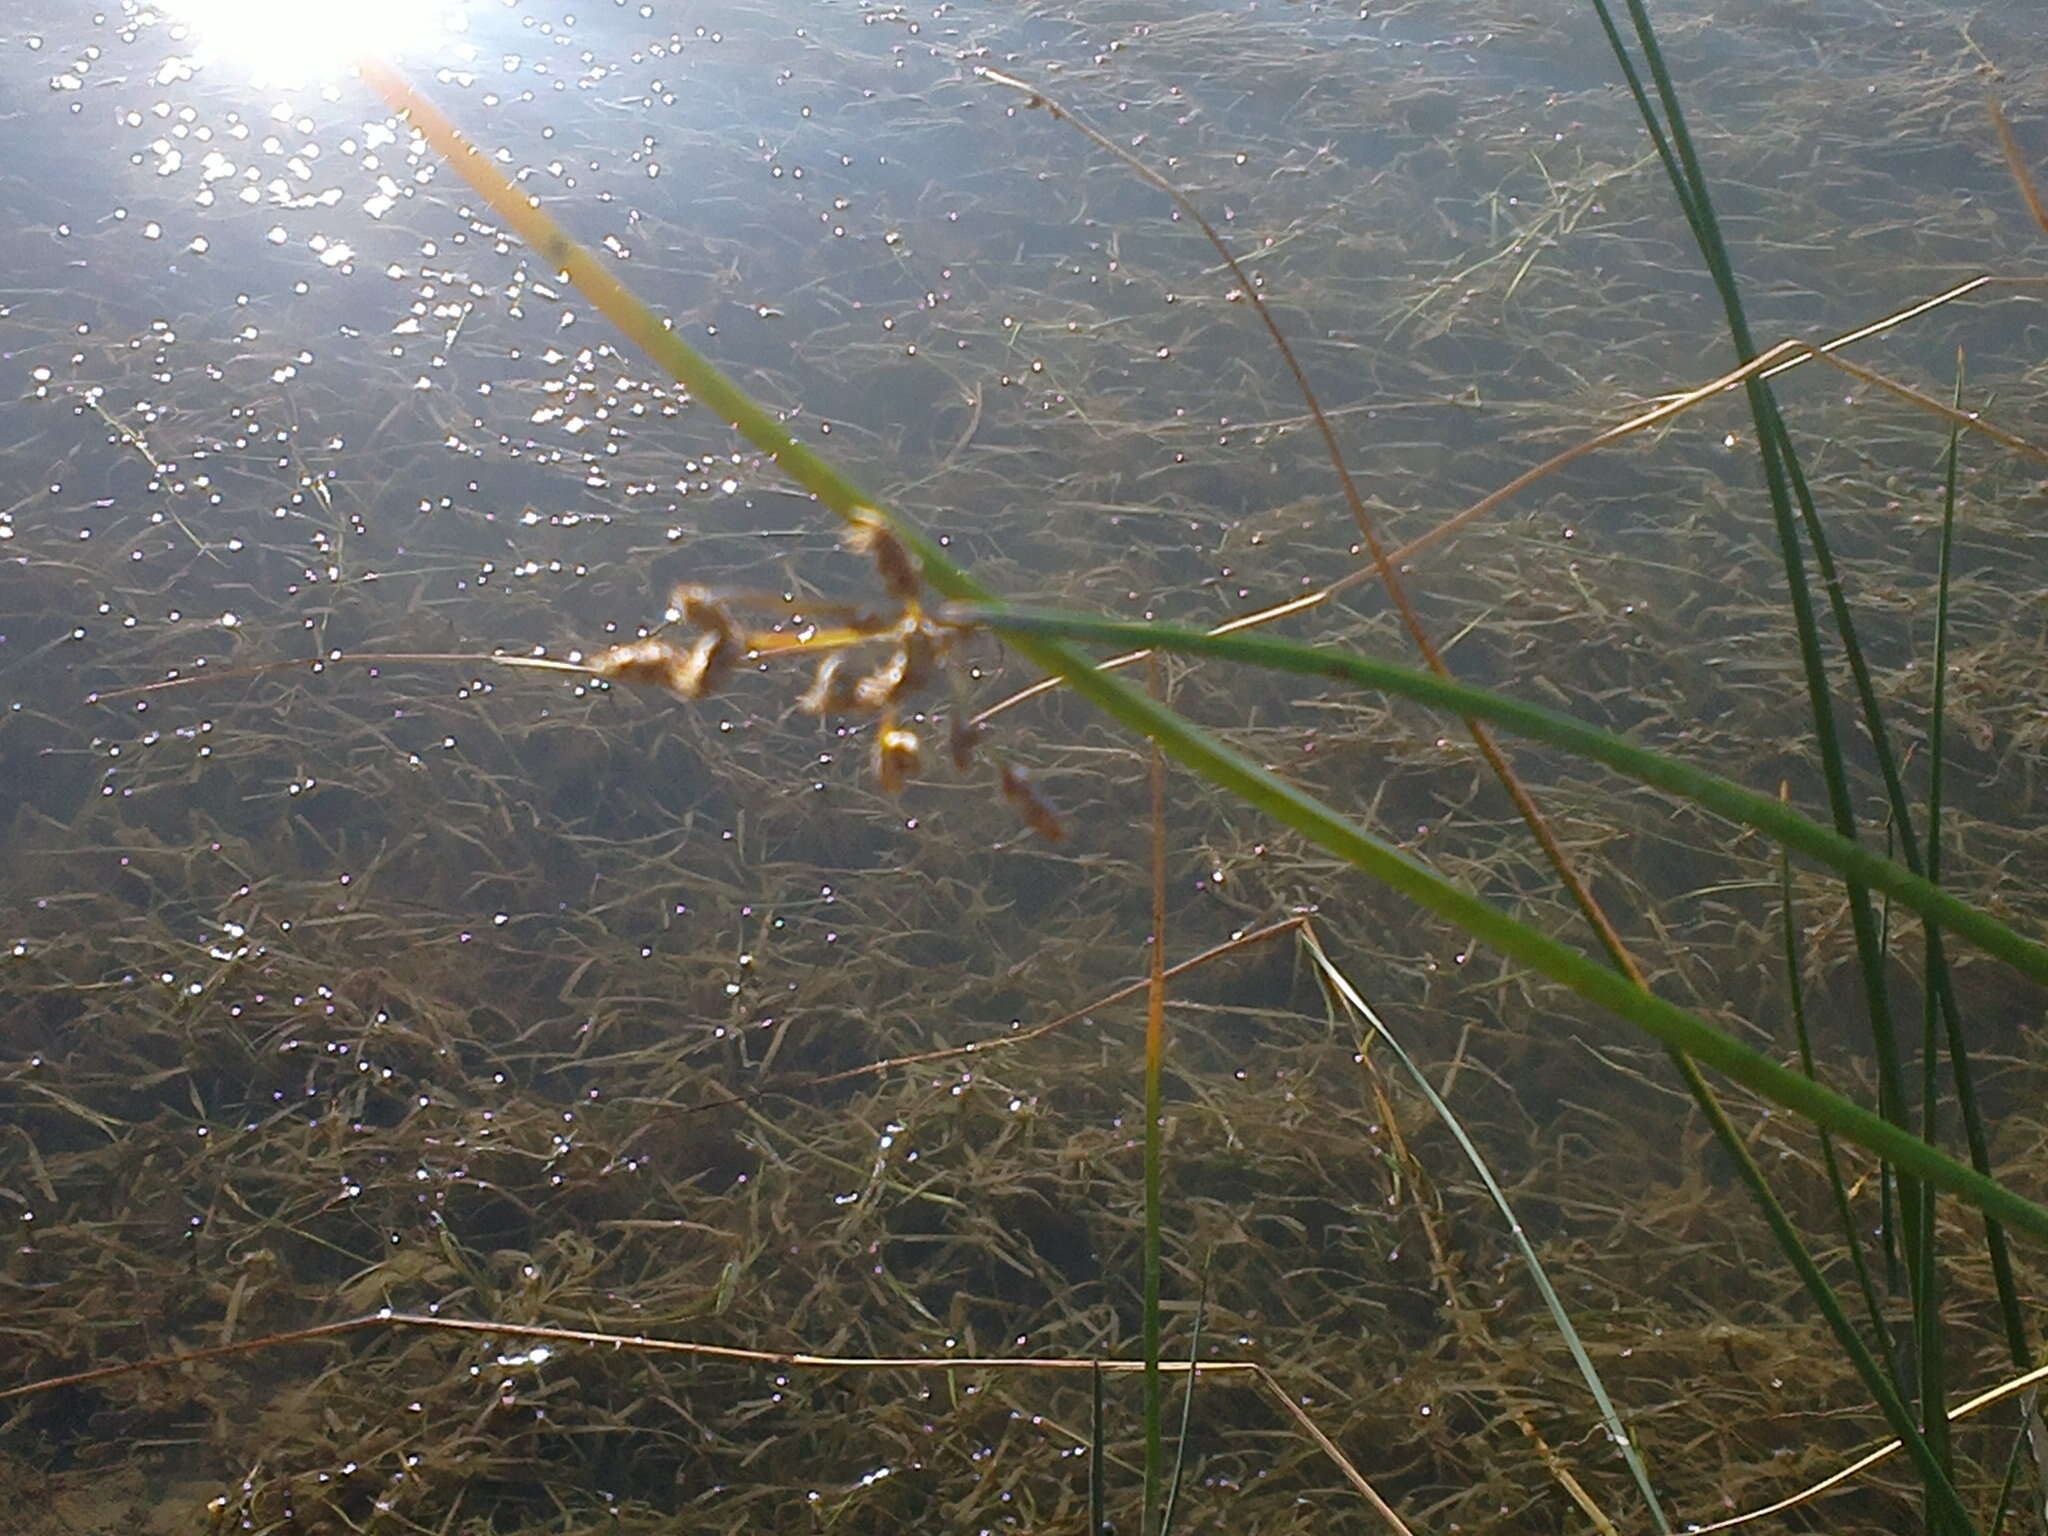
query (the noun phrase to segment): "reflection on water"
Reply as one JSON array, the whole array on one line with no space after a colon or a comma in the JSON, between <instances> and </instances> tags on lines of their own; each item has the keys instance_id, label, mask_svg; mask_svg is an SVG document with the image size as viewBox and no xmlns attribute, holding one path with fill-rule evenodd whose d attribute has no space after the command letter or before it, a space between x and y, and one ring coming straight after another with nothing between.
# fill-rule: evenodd
<instances>
[{"instance_id":1,"label":"reflection on water","mask_svg":"<svg viewBox=\"0 0 2048 1536\"><path fill-rule=\"evenodd\" d=\"M394 1308L846 1355L1132 1355L1136 1332L1138 1002L1096 1002L1143 972L1150 919L1143 754L1058 694L1001 715L991 744L1059 809L1065 840L1034 838L984 760L879 792L870 720L813 718L791 667L763 660L699 704L491 662L492 653L594 656L655 624L679 581L871 606L885 595L804 494L633 352L354 79L260 88L147 7L104 15L28 0L0 32L0 113L9 127L0 494L0 1103L13 1383ZM1345 576L1360 543L1299 398L1225 267L1165 199L973 67L1027 77L1187 189L1233 245L1297 346L1389 541L1411 540L1542 459L1729 364L1721 317L1589 10L1493 4L1188 8L1132 2L1073 10L873 6L480 8L457 55L401 61L490 157L784 420L1007 595L1209 624ZM0 1474L54 1532L149 1507L157 1530L578 1530L620 1522L1038 1529L1084 1523L1086 1391L1047 1375L808 1374L374 1332L21 1400ZM1644 1517L1466 1164L1401 1090L1377 1090L1282 934L1176 978L1168 1176L1169 1352L1185 1349L1206 1273L1205 1350L1266 1361L1399 1506L1438 1528L1551 1529L1569 1520L1561 1463L1625 1522ZM1174 782L1169 960L1305 914L1471 1125L1589 1337L1674 1511L1710 1519L1826 1471L1873 1426L1651 1053L1232 805ZM1837 335L1979 272L2039 273L2039 247L1980 104L1996 87L2039 166L2041 35L2014 0L1987 8L1730 5L1660 19L1763 337ZM1413 563L1419 607L1458 670L1820 804L1747 418L1728 400L1574 464ZM1947 878L2039 931L2047 735L2038 464L1973 443L1956 540ZM1169 666L1173 702L1504 906L1570 934L1568 907L1465 740L1405 705ZM1769 850L1532 750L1516 757L1666 994L1789 1045ZM1929 689L1942 426L1869 385L1811 366L1779 383L1916 776ZM1188 1526L1316 1529L1346 1494L1251 1394L1215 1387L1194 1416ZM1915 319L1854 355L1940 397L1964 348L1972 400L2009 431L2044 439L2037 295L2016 287ZM1966 956L1956 979L1992 1060L2001 1160L2038 1167L2038 1000ZM1836 1083L1867 1078L1839 894L1798 877L1808 1001ZM1404 654L1382 600L1359 586L1291 631ZM1796 1205L1825 1230L1806 1137L1760 1121ZM984 643L954 667L986 706L1032 678ZM1890 1528L1900 1507L1873 1486L1828 1506L1832 1528ZM1136 1395L1111 1388L1113 1451L1135 1445ZM869 1071L873 1064L1036 1031L1029 1041ZM472 657L262 670L289 658Z\"/></svg>"}]
</instances>

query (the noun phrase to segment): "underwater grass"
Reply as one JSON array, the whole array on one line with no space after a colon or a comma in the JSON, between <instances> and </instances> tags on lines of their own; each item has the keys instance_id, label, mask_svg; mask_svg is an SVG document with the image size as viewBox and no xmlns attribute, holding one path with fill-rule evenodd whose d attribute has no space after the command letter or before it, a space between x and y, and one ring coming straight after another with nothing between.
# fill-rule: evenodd
<instances>
[{"instance_id":1,"label":"underwater grass","mask_svg":"<svg viewBox=\"0 0 2048 1536\"><path fill-rule=\"evenodd\" d=\"M1666 1015L1638 985L1606 986L1578 957L1511 920L1500 920L1446 885L1186 725L1149 711L1140 697L1079 666L1062 650L1032 656L1125 723L1142 730L1216 782L1273 812L1388 883L1595 1000L1604 1001L1676 1049L1701 1057L1750 1086L1891 1157L1902 1168L1952 1191L1968 1190L1973 1202L2048 1238L2048 1213L2008 1194L1976 1170L1965 1171L1913 1137L1899 1135L1896 1063L1876 960L1876 934L1861 883L1852 874L1848 888L1882 1062L1889 1060L1880 1120L1754 1054L1677 1009ZM843 516L856 516L874 505L799 445L690 349L669 339L647 312L606 274L575 270L580 252L535 209L523 205L506 189L493 205L527 232L550 261L580 283L629 332L781 466ZM1779 457L1790 445L1755 376L1746 381L1758 419L1809 677L1838 833L1851 831L1839 750L1834 744L1817 643L1791 535L1791 473L1781 472ZM1632 4L1639 37L1648 53L1676 151L1658 142L1724 296L1745 362L1753 356L1710 203L1647 18ZM955 597L972 584L932 546L890 518L891 525L917 554L937 589ZM479 159L442 121L430 135L487 197L493 196ZM1156 1507L1159 1406L1155 1392L1148 1403L1148 1509ZM1961 1509L1923 1453L1923 1466L1957 1518ZM408 105L410 92L389 75L379 81L395 104ZM1917 1229L1916 1190L1903 1188L1911 1232ZM1655 130L1640 83L1630 74L1632 88ZM2008 956L2025 953L2017 934L2009 940ZM1810 533L1818 523L1801 488Z\"/></svg>"},{"instance_id":2,"label":"underwater grass","mask_svg":"<svg viewBox=\"0 0 2048 1536\"><path fill-rule=\"evenodd\" d=\"M1745 385L1771 504L1817 747L1837 832L1854 838L1855 820L1834 714L1833 691L1821 650L1792 509L1796 501L1889 798L1893 827L1915 872L1914 831L1887 730L1825 531L1789 431L1765 380L1753 377ZM1927 1442L1915 1440L1877 1367L1811 1272L1807 1286L1835 1320L1838 1334L1922 1468L1930 1526L1975 1529L1954 1493L1947 1433L1940 1274L1936 1266L1933 1198L1901 1173L1898 1185L1899 1232L1908 1260L1921 1423ZM1720 298L1739 363L1757 355L1735 271L1673 81L1643 0L1625 0L1637 43L1657 87L1654 111L1606 0L1592 2ZM1862 975L1862 994L1879 1063L1879 1112L1896 1125L1907 1125L1907 1108L1887 986L1885 932L1873 918L1867 884L1850 873L1846 886ZM1967 1053L1938 930L1927 928L1921 1136L1931 1142L1935 1129L1935 1018L1945 1012L1950 1056L1978 1172L1986 1167L1982 1127L1977 1122ZM1953 526L1957 435L1952 425L1943 502L1943 537L1937 577L1936 683L1929 793L1928 874L1938 873L1943 700L1950 539ZM1990 1218L1984 1230L2014 1363L2023 1371L2030 1361L2001 1226ZM2038 222L2048 227L2003 118L1993 106L2000 144ZM1892 1223L1881 1231L1888 1259L1894 1252ZM1961 411L1962 378L1959 366L1954 409Z\"/></svg>"},{"instance_id":3,"label":"underwater grass","mask_svg":"<svg viewBox=\"0 0 2048 1536\"><path fill-rule=\"evenodd\" d=\"M1657 999L1523 924L1502 915L1145 696L1019 624L1020 650L1120 722L1157 742L1179 762L1286 823L1375 878L1671 1045L1715 1066L1746 1086L1837 1131L1977 1206L2048 1241L2048 1212L1885 1121L1781 1068L1689 1013ZM386 66L372 65L366 75L525 237L666 368L831 510L848 519L866 511L883 518L921 562L923 578L956 602L988 595L933 542L909 528L784 430L705 358L665 327L619 280L576 245L531 199L513 192L476 149ZM1895 889L1944 909L1951 925L1967 924L1979 942L1999 945L2033 974L2048 977L2048 953L1959 902L1901 881Z\"/></svg>"},{"instance_id":4,"label":"underwater grass","mask_svg":"<svg viewBox=\"0 0 2048 1536\"><path fill-rule=\"evenodd\" d=\"M813 486L830 504L836 499L843 511L866 504L847 482L837 483L817 475L820 466L809 462L784 439L778 440L766 432L771 425L764 416L757 420L747 417L743 399L721 394L715 384L707 385L708 376L700 374L692 385L696 392L745 428L751 424L757 443L788 467L813 476ZM933 552L927 547L919 549L920 556L927 561L927 574L937 585L946 579L946 566L932 561ZM546 245L542 248L551 259L571 257L574 253L565 246ZM640 331L646 337L659 341L658 328L650 329L643 324ZM560 264L566 267L572 263L564 258Z\"/></svg>"},{"instance_id":5,"label":"underwater grass","mask_svg":"<svg viewBox=\"0 0 2048 1536\"><path fill-rule=\"evenodd\" d=\"M506 1305L506 1303L513 1303L516 1298L516 1290L510 1288L495 1276L489 1276L489 1270L477 1261L482 1253L468 1253L467 1260L476 1273L493 1282L492 1287L486 1292L480 1288L477 1296L491 1300L494 1305ZM743 778L743 782L752 786L764 786L772 782L772 778L762 773L762 763L746 758L735 758L735 767L733 771L738 778ZM745 844L745 852L751 860L760 860L760 858L771 858L775 855L772 851L772 844L766 844L756 836L750 836L742 839ZM850 1058L857 1062L861 1050L866 1048L866 1036L861 1036L851 1031L855 1020L846 1020L850 1034L844 1055L837 1058L843 1061ZM538 881L550 889L558 889L564 876L558 868L535 868L532 872L532 881ZM601 1053L606 1049L611 1049L621 1042L621 1034L618 1034L618 1026L614 1024L605 1024L599 1023L598 1028L603 1031L600 1037L602 1044L596 1048ZM317 694L325 690L304 690L300 692L296 689L297 699L297 708L302 709L308 705L317 705ZM649 1114L661 1114L668 1111L668 1107L660 1102L668 1090L664 1090L661 1094L652 1094L648 1097L653 1101L649 1107ZM1079 781L1076 776L1068 776L1063 787L1070 796L1079 793ZM688 1001L688 1008L696 1008L698 1001L694 995L689 995L679 988L675 997L686 997ZM677 721L663 733L673 732L678 733L689 728L681 721ZM615 702L610 708L614 717L625 712L625 707L619 702ZM1116 1465L1121 1474L1128 1463L1124 1457L1119 1454L1116 1458ZM927 1006L936 1010L945 1010L944 999L937 999ZM741 1253L735 1253L732 1260L737 1264L743 1264L746 1256ZM1083 1042L1075 1042L1075 1051L1085 1051L1087 1044L1084 1039ZM459 1293L452 1297L458 1305L468 1305ZM559 984L559 979L550 982L546 984L549 989L549 996L553 991L553 987ZM762 1137L770 1137L770 1130L765 1126L759 1130ZM1468 870L1460 870L1460 874L1468 880L1474 874ZM458 907L453 902L453 897L456 893L451 893L451 904L448 911L457 911ZM746 883L734 889L752 889L752 883ZM724 1228L727 1223L723 1217L718 1217L719 1225ZM753 1057L746 1057L742 1054L738 1061L752 1061ZM992 1175L999 1177L999 1167L990 1170ZM784 1138L775 1145L788 1145L788 1139ZM1352 801L1344 799L1338 803L1345 805L1352 805ZM670 767L670 760L663 760L662 768ZM1483 1241L1477 1232L1472 1234L1476 1241ZM858 1163L858 1152L849 1163ZM1134 873L1137 866L1134 859L1130 866ZM742 1224L736 1221L730 1224L736 1229ZM469 1235L465 1234L465 1243L470 1243ZM614 911L623 911L623 907L614 907ZM856 1106L856 1112L864 1112L860 1106ZM877 1112L876 1120L881 1120L881 1112ZM819 1329L819 1336L824 1334L826 1329ZM1204 1416L1209 1411L1204 1402ZM813 1313L812 1317L821 1317L821 1313ZM712 1293L707 1283L707 1296ZM341 1378L329 1378L335 1383ZM1176 999L1176 1006L1180 1006L1180 999ZM753 1274L761 1274L757 1267ZM1230 853L1225 845L1225 856ZM1507 1044L1507 1040L1498 1040L1503 1044ZM720 1290L730 1290L722 1285ZM657 848L657 844L651 844L651 848ZM567 731L563 731L562 735L567 735ZM791 1047L792 1052L798 1047ZM1327 799L1335 799L1335 797L1327 797ZM510 860L508 860L508 868L510 868ZM674 1098L674 1094L670 1094L670 1098ZM844 1155L844 1153L836 1153L836 1155ZM1085 1196L1077 1196L1077 1198L1085 1198ZM764 1262L756 1262L756 1264L764 1264ZM1131 1250L1126 1247L1126 1253ZM783 1059L788 1059L785 1054ZM595 1382L590 1382L593 1387ZM1080 1106L1085 1110L1086 1106ZM421 807L414 807L415 810ZM910 923L916 920L909 920ZM889 1303L890 1306L896 1303ZM1502 1376L1505 1378L1505 1371Z\"/></svg>"},{"instance_id":6,"label":"underwater grass","mask_svg":"<svg viewBox=\"0 0 2048 1536\"><path fill-rule=\"evenodd\" d=\"M1630 1434L1580 1336L1513 1207L1483 1155L1454 1112L1410 1054L1345 973L1333 963L1311 930L1304 930L1301 941L1327 990L1354 1024L1367 1026L1375 1039L1391 1051L1415 1089L1450 1133L1482 1182L1520 1256L1523 1265L1594 1400L1608 1436L1619 1449L1659 1531L1672 1529L1634 1437Z\"/></svg>"}]
</instances>

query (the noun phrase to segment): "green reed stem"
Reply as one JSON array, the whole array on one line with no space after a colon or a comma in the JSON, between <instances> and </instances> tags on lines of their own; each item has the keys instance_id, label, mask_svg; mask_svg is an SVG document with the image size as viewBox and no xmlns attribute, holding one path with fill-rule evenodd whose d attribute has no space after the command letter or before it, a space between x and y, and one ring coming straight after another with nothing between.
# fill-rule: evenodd
<instances>
[{"instance_id":1,"label":"green reed stem","mask_svg":"<svg viewBox=\"0 0 2048 1536\"><path fill-rule=\"evenodd\" d=\"M1177 714L1141 696L1110 686L1116 680L1084 667L1066 676L1068 685L1126 726L1158 742L1171 757L1488 945L1614 1012L1658 1040L1688 1053L1751 1089L2048 1243L2048 1210L1948 1157L1892 1123L1765 1057L1695 1015L1637 987L1613 970L1503 914ZM1215 640L1243 641L1241 637L1217 637L998 609L977 609L998 632L1061 634L1076 639L1133 639L1164 648L1185 635L1195 650ZM2046 957L2016 934L2011 939L2036 973ZM1926 882L1906 884L1901 887L1918 899ZM1475 703L1492 701L1478 689Z\"/></svg>"},{"instance_id":2,"label":"green reed stem","mask_svg":"<svg viewBox=\"0 0 2048 1536\"><path fill-rule=\"evenodd\" d=\"M1817 1134L1831 1196L1871 1331L1876 1340L1887 1380L1899 1381L1897 1357L1866 1258L1859 1222L1855 1218L1833 1137L1826 1128L1819 1128ZM1789 1003L1801 1067L1807 1077L1816 1078L1803 981L1800 973L1797 917L1788 849L1781 845L1778 858L1780 893L1780 937Z\"/></svg>"},{"instance_id":3,"label":"green reed stem","mask_svg":"<svg viewBox=\"0 0 2048 1536\"><path fill-rule=\"evenodd\" d=\"M1916 1264L1916 1357L1923 1432L1936 1455L1953 1476L1952 1442L1945 1410L1946 1380L1942 1307L1943 1279L1936 1240L1934 1203L1931 1193L1926 1200ZM1952 422L1947 445L1941 539L1938 551L1933 693L1929 731L1926 873L1930 880L1939 881L1943 786L1947 650L1953 526L1956 499L1960 428ZM1932 1144L1938 1141L1941 987L1946 969L1937 930L1930 926L1924 931L1922 992L1921 1091L1921 1137ZM1964 381L1962 360L1959 353L1953 401L1960 410ZM1900 828L1902 847L1911 850L1911 827Z\"/></svg>"},{"instance_id":4,"label":"green reed stem","mask_svg":"<svg viewBox=\"0 0 2048 1536\"><path fill-rule=\"evenodd\" d=\"M1078 614L1003 605L954 605L946 614L959 622L984 624L1004 636L1042 635L1102 645L1150 647L1349 683L1407 698L1457 715L1480 717L1513 732L1548 743L1742 823L1900 902L1931 922L1963 936L2035 981L2048 985L2048 945L2037 942L1890 859L1839 836L1780 802L1575 719L1483 688L1352 652L1252 634L1217 635L1176 626L1100 619Z\"/></svg>"},{"instance_id":5,"label":"green reed stem","mask_svg":"<svg viewBox=\"0 0 2048 1536\"><path fill-rule=\"evenodd\" d=\"M1753 377L1745 382L1770 500L1824 780L1837 833L1853 841L1857 826L1825 662L1794 514L1792 483L1798 460L1769 387ZM1654 84L1671 145L1666 167L1720 298L1738 362L1749 362L1757 353L1730 258L1675 87L1642 0L1624 0ZM1901 1057L1890 1012L1881 940L1866 886L1852 875L1845 883L1866 1005L1877 1055L1880 1112L1902 1128L1906 1125ZM1909 1248L1918 1223L1917 1191L1900 1187L1901 1226ZM1638 97L1639 111L1649 112L1648 102ZM1844 643L1854 648L1853 631ZM1606 0L1593 0L1604 11Z\"/></svg>"},{"instance_id":6,"label":"green reed stem","mask_svg":"<svg viewBox=\"0 0 2048 1536\"><path fill-rule=\"evenodd\" d=\"M1910 814L1880 707L1825 531L1785 425L1769 390L1753 380L1747 390L1758 432L1829 797L1838 832L1854 837L1854 819L1797 541L1789 516L1786 491L1791 489L1836 623L1907 865L1920 872ZM1755 355L1732 266L1670 76L1642 0L1625 0L1637 38L1653 76L1670 134L1667 145L1603 0L1593 0L1674 188L1722 299L1732 339L1743 362ZM1871 915L1868 893L1852 878L1847 893L1878 1061L1881 1111L1901 1127L1906 1123L1899 1055L1886 995L1884 944ZM1985 1136L1972 1087L1960 1018L1939 934L1928 933L1926 983L1930 1006L1944 1017L1972 1161L1982 1172L1988 1169ZM1917 1326L1937 1358L1939 1346L1932 1265L1932 1211L1922 1209L1922 1194L1902 1177L1898 1187L1899 1233L1909 1254ZM1986 1238L2013 1358L2024 1364L2027 1349L2003 1234L1990 1221ZM1929 1379L1923 1379L1923 1414L1940 1418L1941 1404L1924 1402ZM1888 1263L1896 1251L1889 1219L1884 1232ZM1922 1352L1922 1373L1939 1367Z\"/></svg>"},{"instance_id":7,"label":"green reed stem","mask_svg":"<svg viewBox=\"0 0 2048 1536\"><path fill-rule=\"evenodd\" d=\"M1946 686L1954 525L1958 491L1960 425L1952 422L1945 466L1942 527L1938 554L1935 671L1929 738L1928 827L1924 874L1938 884L1941 865L1940 823L1944 798ZM1988 1139L1975 1089L1975 1078L1939 930L1929 929L1925 936L1926 973L1941 1014L1957 1105L1973 1167L1988 1173L1990 1166ZM1987 1221L1984 1233L2010 1359L2023 1372L2032 1368L2033 1355L2019 1299L2009 1247L2004 1232L1995 1221ZM1963 398L1963 359L1959 350L1954 405L1960 411ZM1910 853L1910 829L1901 848Z\"/></svg>"},{"instance_id":8,"label":"green reed stem","mask_svg":"<svg viewBox=\"0 0 2048 1536\"><path fill-rule=\"evenodd\" d=\"M1144 1048L1144 1182L1143 1293L1144 1423L1145 1439L1143 1529L1147 1536L1165 1536L1164 1456L1164 1385L1160 1369L1161 1329L1161 1256L1163 1221L1163 1061L1165 1045L1165 932L1167 897L1167 858L1165 828L1165 759L1156 745L1150 756L1150 816L1152 925ZM1158 668L1149 669L1156 689Z\"/></svg>"}]
</instances>

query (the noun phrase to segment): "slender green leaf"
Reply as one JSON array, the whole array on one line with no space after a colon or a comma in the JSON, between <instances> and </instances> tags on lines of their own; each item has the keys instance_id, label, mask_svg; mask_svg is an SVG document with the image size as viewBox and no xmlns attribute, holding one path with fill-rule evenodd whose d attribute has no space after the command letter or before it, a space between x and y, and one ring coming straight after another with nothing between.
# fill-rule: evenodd
<instances>
[{"instance_id":1,"label":"slender green leaf","mask_svg":"<svg viewBox=\"0 0 2048 1536\"><path fill-rule=\"evenodd\" d=\"M1208 1268L1205 1262L1193 1323L1189 1352L1189 1369L1186 1376L1174 1463L1160 1522L1160 1536L1169 1536L1182 1487L1189 1451L1189 1431L1198 1377L1208 1293Z\"/></svg>"},{"instance_id":2,"label":"slender green leaf","mask_svg":"<svg viewBox=\"0 0 2048 1536\"><path fill-rule=\"evenodd\" d=\"M1165 707L1085 665L1062 674L1072 688L1124 725L1158 742L1169 756L1501 952L1616 1013L1657 1040L1695 1057L1750 1089L1905 1168L2014 1227L2048 1243L2048 1210L1948 1157L1892 1123L1735 1040L1689 1011L1649 993L1605 966L1498 911ZM1010 609L989 609L990 621L1015 617ZM1061 629L1062 619L1044 619L1046 633Z\"/></svg>"},{"instance_id":3,"label":"slender green leaf","mask_svg":"<svg viewBox=\"0 0 2048 1536\"><path fill-rule=\"evenodd\" d=\"M1509 1200L1465 1128L1399 1040L1327 954L1313 930L1304 929L1300 939L1328 989L1354 1018L1366 1024L1391 1052L1464 1153L1504 1221L1524 1267L1549 1312L1597 1406L1610 1439L1618 1447L1659 1531L1668 1532L1672 1529L1638 1449Z\"/></svg>"},{"instance_id":4,"label":"slender green leaf","mask_svg":"<svg viewBox=\"0 0 2048 1536\"><path fill-rule=\"evenodd\" d=\"M2032 979L2048 985L2048 948L1883 856L1838 836L1779 802L1567 716L1473 686L1355 653L1264 636L1212 634L1173 626L1098 619L1055 611L991 605L956 605L948 615L963 622L984 624L1005 636L1042 635L1122 647L1152 647L1347 682L1388 692L1465 716L1475 716L1567 750L1749 826L1901 902L1934 923L1962 935Z\"/></svg>"}]
</instances>

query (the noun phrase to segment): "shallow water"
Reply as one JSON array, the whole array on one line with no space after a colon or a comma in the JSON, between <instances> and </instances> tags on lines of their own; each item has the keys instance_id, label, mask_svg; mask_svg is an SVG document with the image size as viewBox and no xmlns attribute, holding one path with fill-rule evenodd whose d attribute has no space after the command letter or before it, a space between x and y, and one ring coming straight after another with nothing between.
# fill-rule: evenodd
<instances>
[{"instance_id":1,"label":"shallow water","mask_svg":"<svg viewBox=\"0 0 2048 1536\"><path fill-rule=\"evenodd\" d=\"M876 604L876 580L807 498L622 344L350 76L273 87L141 9L100 17L33 0L0 33L0 115L11 141L0 287L0 786L0 1202L21 1233L4 1269L16 1381L394 1308L843 1355L1135 1353L1140 1000L1095 1001L1144 971L1150 906L1144 756L1067 698L1007 712L990 742L1060 807L1066 840L1034 839L981 765L878 793L868 726L802 716L798 669L765 663L701 704L493 664L492 653L590 654L656 623L677 581ZM1183 186L1239 252L1301 355L1388 540L1408 541L1547 456L1730 364L1720 313L1589 12L1538 6L1116 5L1054 7L496 8L400 61L427 94L724 369L1007 596L1212 623L1347 574L1359 541L1289 376L1212 251L1164 197L973 66L1025 77ZM672 1529L1080 1528L1088 1394L1051 1375L809 1374L369 1332L10 1404L4 1475L60 1529ZM1176 981L1168 1187L1170 1350L1184 1350L1206 1272L1205 1352L1263 1359L1419 1527L1551 1530L1577 1518L1519 1411L1625 1525L1646 1519L1467 1165L1401 1085L1383 1090L1283 935ZM1233 806L1174 782L1169 958L1304 915L1466 1118L1560 1281L1676 1513L1712 1519L1828 1471L1875 1426L1652 1051ZM1981 106L1992 87L2041 168L2044 40L2011 0L1988 7L1742 4L1658 17L1762 337L1838 335L1978 273L2039 274L2041 247ZM1410 567L1419 608L1461 673L1625 730L1812 809L1822 804L1747 417L1726 400L1569 467ZM2039 462L1981 442L1964 459L1949 739L1953 882L2041 931L2048 635ZM1169 665L1174 702L1503 905L1569 934L1572 916L1467 742L1417 709ZM1515 755L1665 994L1791 1049L1769 850L1535 750ZM1943 425L1812 365L1780 383L1915 775L1924 752ZM1219 1386L1196 1406L1188 1528L1367 1528L1336 1474L1251 1394ZM1944 399L1964 348L1971 399L2003 429L2048 440L2038 297L2015 287L1920 317L1853 355ZM2040 998L1967 958L1957 979L1983 1043L2001 1161L2039 1192ZM1818 1045L1841 1086L1869 1078L1838 891L1802 874L1797 911ZM1362 586L1291 631L1407 654L1383 600ZM1801 1215L1827 1230L1810 1139L1747 1111ZM1903 1509L1880 1479L1827 1508L1830 1529L1894 1529ZM1032 678L981 642L954 669L982 707ZM1018 1032L1081 1014L1029 1043L817 1083L885 1060ZM394 654L469 657L251 674L264 662ZM1129 1495L1137 1394L1112 1392L1112 1435ZM1969 1327L1989 1294L1968 1247L1952 1283ZM204 668L191 687L87 701Z\"/></svg>"}]
</instances>

